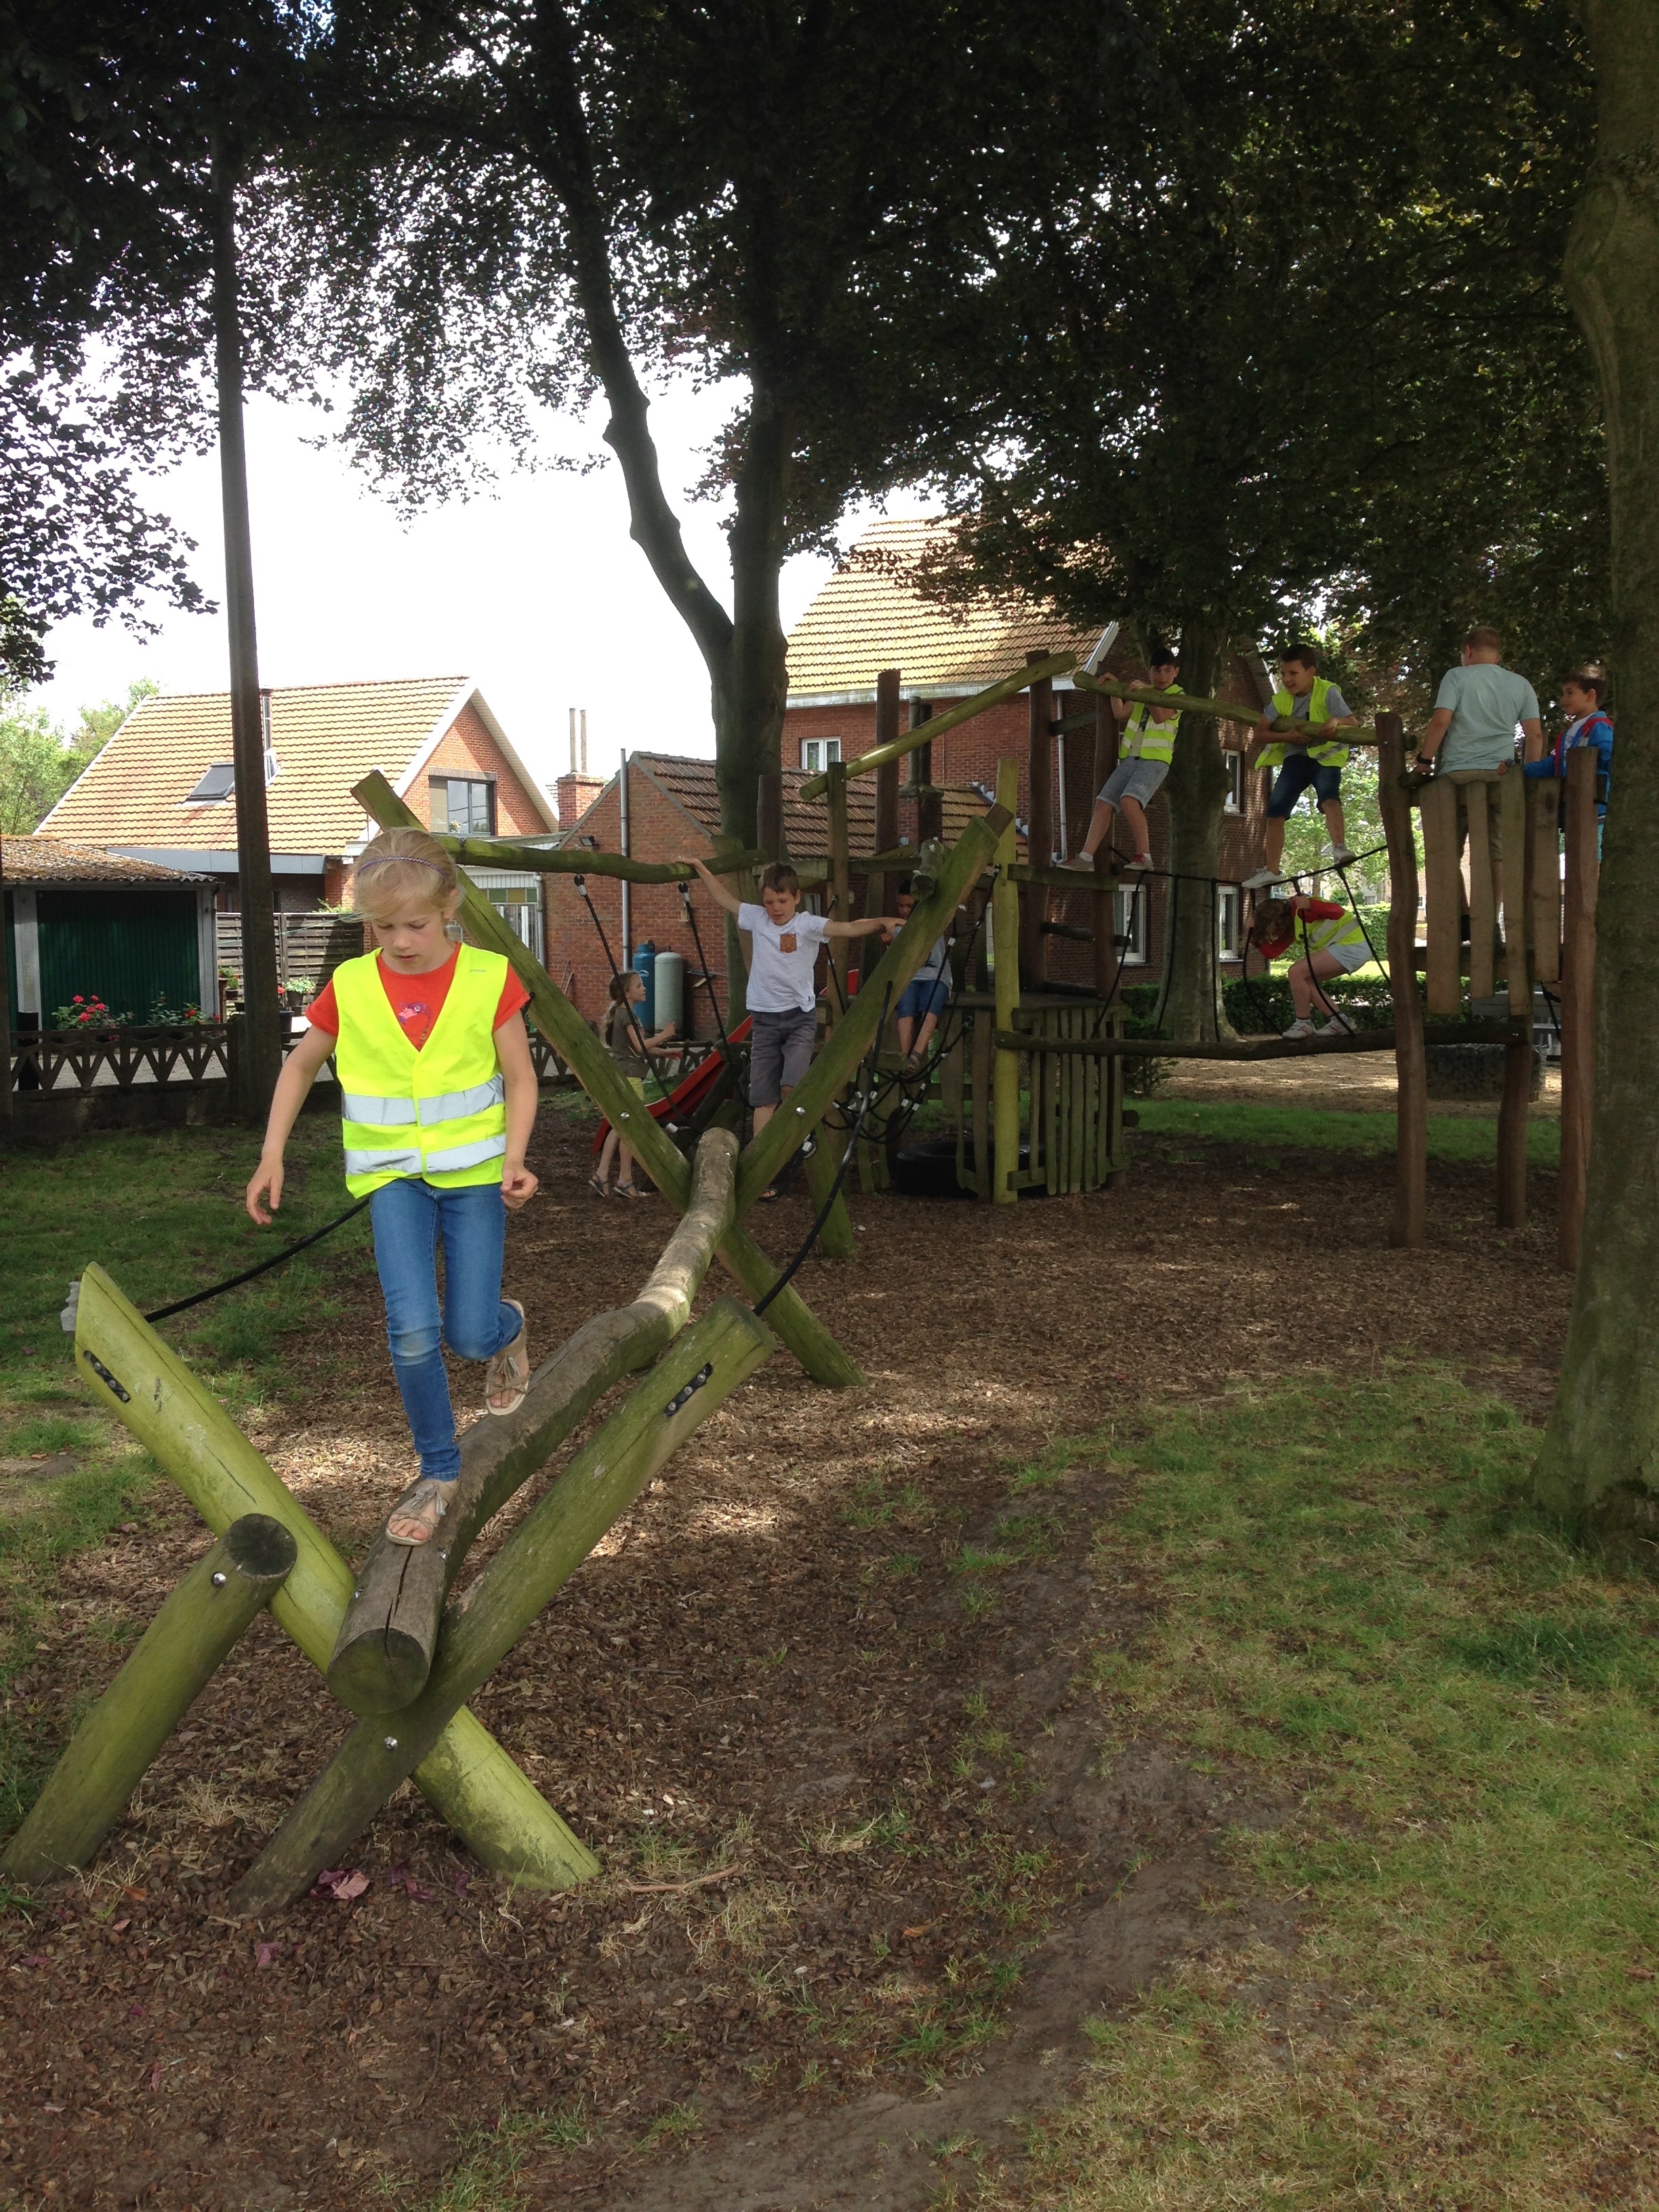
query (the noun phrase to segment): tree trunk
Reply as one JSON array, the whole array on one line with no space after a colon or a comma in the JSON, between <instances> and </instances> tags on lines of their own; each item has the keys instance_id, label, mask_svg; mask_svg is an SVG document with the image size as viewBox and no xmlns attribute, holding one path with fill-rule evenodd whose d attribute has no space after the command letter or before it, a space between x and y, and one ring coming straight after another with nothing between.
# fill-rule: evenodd
<instances>
[{"instance_id":1,"label":"tree trunk","mask_svg":"<svg viewBox=\"0 0 1659 2212\"><path fill-rule=\"evenodd\" d=\"M1221 725L1210 717L1182 715L1170 774L1164 787L1170 806L1170 879L1165 885L1165 1028L1176 1037L1211 1040L1226 1033L1220 1006L1217 905L1212 879L1218 870L1223 814L1228 783L1219 738ZM1210 696L1224 647L1224 636L1215 624L1194 617L1182 624L1180 685L1191 696Z\"/></svg>"},{"instance_id":2,"label":"tree trunk","mask_svg":"<svg viewBox=\"0 0 1659 2212\"><path fill-rule=\"evenodd\" d=\"M1538 1499L1587 1533L1659 1534L1659 1365L1653 1358L1659 1254L1659 919L1651 889L1659 871L1659 16L1650 0L1582 0L1598 83L1596 149L1566 253L1566 285L1597 367L1605 416L1610 491L1615 677L1620 708L1618 792L1609 813L1598 909L1595 1011L1595 1103L1583 1239L1559 1395L1534 1477Z\"/></svg>"},{"instance_id":3,"label":"tree trunk","mask_svg":"<svg viewBox=\"0 0 1659 2212\"><path fill-rule=\"evenodd\" d=\"M282 1064L282 1004L279 994L266 796L264 716L258 676L244 430L242 354L235 218L235 179L223 169L216 174L213 292L219 441L224 532L243 1000L246 1018L237 1108L252 1120L264 1121Z\"/></svg>"}]
</instances>

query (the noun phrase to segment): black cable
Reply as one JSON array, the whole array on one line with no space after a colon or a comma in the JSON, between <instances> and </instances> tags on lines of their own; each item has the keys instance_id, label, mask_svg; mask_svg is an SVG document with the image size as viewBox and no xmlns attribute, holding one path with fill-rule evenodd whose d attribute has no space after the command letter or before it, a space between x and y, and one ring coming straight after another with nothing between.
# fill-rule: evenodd
<instances>
[{"instance_id":1,"label":"black cable","mask_svg":"<svg viewBox=\"0 0 1659 2212\"><path fill-rule=\"evenodd\" d=\"M892 995L890 982L885 989L883 1007L865 1066L864 1097L866 1103L856 1121L827 1198L815 1218L805 1241L787 1267L753 1310L758 1318L788 1285L811 1251L837 1200L865 1122L882 1035Z\"/></svg>"},{"instance_id":2,"label":"black cable","mask_svg":"<svg viewBox=\"0 0 1659 2212\"><path fill-rule=\"evenodd\" d=\"M325 1237L364 1210L371 1202L367 1195L332 1220L285 1248L283 1251L216 1285L142 1316L146 1323L159 1322L210 1300L276 1268Z\"/></svg>"}]
</instances>

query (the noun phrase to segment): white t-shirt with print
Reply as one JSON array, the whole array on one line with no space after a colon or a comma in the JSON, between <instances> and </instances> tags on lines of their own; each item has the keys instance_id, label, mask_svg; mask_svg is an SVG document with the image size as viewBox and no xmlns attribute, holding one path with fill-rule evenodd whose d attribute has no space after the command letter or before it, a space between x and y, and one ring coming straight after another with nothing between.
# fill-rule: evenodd
<instances>
[{"instance_id":1,"label":"white t-shirt with print","mask_svg":"<svg viewBox=\"0 0 1659 2212\"><path fill-rule=\"evenodd\" d=\"M744 902L738 908L738 927L752 935L752 959L745 1000L750 1012L811 1011L816 1004L815 969L818 951L825 938L825 917L800 910L784 926L775 922L763 905Z\"/></svg>"}]
</instances>

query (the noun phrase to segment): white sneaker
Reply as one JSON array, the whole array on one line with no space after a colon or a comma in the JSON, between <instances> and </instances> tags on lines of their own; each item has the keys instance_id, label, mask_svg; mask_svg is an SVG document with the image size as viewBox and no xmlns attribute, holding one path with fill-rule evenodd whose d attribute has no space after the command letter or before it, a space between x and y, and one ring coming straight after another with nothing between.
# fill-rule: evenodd
<instances>
[{"instance_id":1,"label":"white sneaker","mask_svg":"<svg viewBox=\"0 0 1659 2212\"><path fill-rule=\"evenodd\" d=\"M1298 1018L1281 1035L1288 1040L1312 1037L1317 1033L1312 1021L1305 1018Z\"/></svg>"},{"instance_id":2,"label":"white sneaker","mask_svg":"<svg viewBox=\"0 0 1659 2212\"><path fill-rule=\"evenodd\" d=\"M1126 870L1140 871L1151 870L1154 866L1152 855L1149 853L1140 853L1129 857L1124 864Z\"/></svg>"},{"instance_id":3,"label":"white sneaker","mask_svg":"<svg viewBox=\"0 0 1659 2212\"><path fill-rule=\"evenodd\" d=\"M1343 844L1332 848L1332 866L1338 867L1342 867L1352 862L1355 857L1351 848Z\"/></svg>"},{"instance_id":4,"label":"white sneaker","mask_svg":"<svg viewBox=\"0 0 1659 2212\"><path fill-rule=\"evenodd\" d=\"M1317 1036L1327 1037L1351 1035L1354 1034L1352 1025L1339 1014L1334 1014L1329 1020L1316 1027L1314 1032Z\"/></svg>"},{"instance_id":5,"label":"white sneaker","mask_svg":"<svg viewBox=\"0 0 1659 2212\"><path fill-rule=\"evenodd\" d=\"M1243 880L1242 888L1246 890L1255 890L1267 888L1279 880L1273 868L1264 866Z\"/></svg>"},{"instance_id":6,"label":"white sneaker","mask_svg":"<svg viewBox=\"0 0 1659 2212\"><path fill-rule=\"evenodd\" d=\"M1093 858L1086 854L1079 853L1061 860L1060 866L1069 870L1093 872L1095 865Z\"/></svg>"}]
</instances>

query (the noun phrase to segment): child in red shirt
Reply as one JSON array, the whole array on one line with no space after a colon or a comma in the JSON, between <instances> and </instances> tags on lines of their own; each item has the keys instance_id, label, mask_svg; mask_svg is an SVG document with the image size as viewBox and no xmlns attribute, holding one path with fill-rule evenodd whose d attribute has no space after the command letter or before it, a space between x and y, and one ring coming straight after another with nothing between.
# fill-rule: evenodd
<instances>
[{"instance_id":1,"label":"child in red shirt","mask_svg":"<svg viewBox=\"0 0 1659 2212\"><path fill-rule=\"evenodd\" d=\"M1318 986L1321 980L1364 966L1373 957L1356 918L1340 904L1303 896L1264 901L1255 910L1245 951L1254 946L1269 960L1285 955L1297 940L1304 944L1304 957L1291 965L1287 974L1296 1018L1283 1035L1292 1039L1347 1034L1351 1027ZM1317 1025L1312 1018L1316 1005L1328 1018Z\"/></svg>"}]
</instances>

